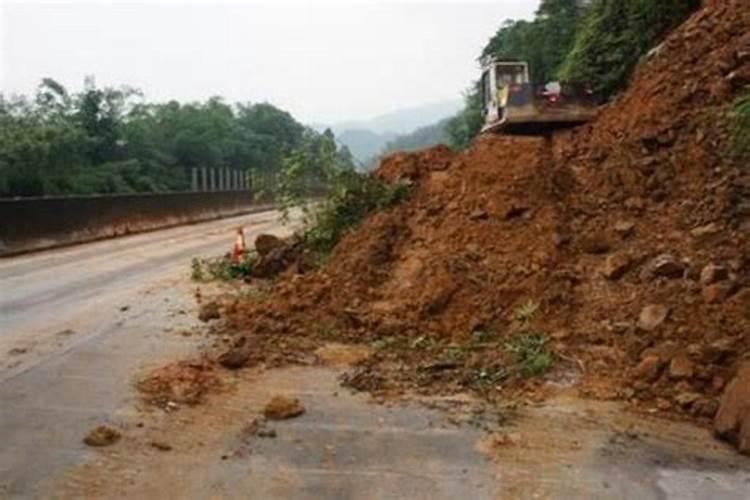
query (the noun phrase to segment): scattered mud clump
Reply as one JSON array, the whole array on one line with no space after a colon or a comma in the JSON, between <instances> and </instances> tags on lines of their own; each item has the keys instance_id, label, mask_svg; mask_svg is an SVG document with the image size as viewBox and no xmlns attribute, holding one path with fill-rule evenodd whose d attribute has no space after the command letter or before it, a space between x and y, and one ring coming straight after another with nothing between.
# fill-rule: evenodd
<instances>
[{"instance_id":1,"label":"scattered mud clump","mask_svg":"<svg viewBox=\"0 0 750 500\"><path fill-rule=\"evenodd\" d=\"M247 350L234 348L226 351L222 354L218 356L217 360L220 365L230 370L237 370L246 366L250 358L250 354Z\"/></svg>"},{"instance_id":2,"label":"scattered mud clump","mask_svg":"<svg viewBox=\"0 0 750 500\"><path fill-rule=\"evenodd\" d=\"M305 413L305 408L298 399L277 395L272 398L265 407L262 414L269 420L283 420L297 417Z\"/></svg>"},{"instance_id":3,"label":"scattered mud clump","mask_svg":"<svg viewBox=\"0 0 750 500\"><path fill-rule=\"evenodd\" d=\"M350 366L355 365L364 361L370 357L372 351L368 346L347 345L335 343L331 343L323 346L315 351L315 355L324 365L331 366Z\"/></svg>"},{"instance_id":4,"label":"scattered mud clump","mask_svg":"<svg viewBox=\"0 0 750 500\"><path fill-rule=\"evenodd\" d=\"M201 305L198 316L199 320L203 322L208 322L212 320L220 318L220 308L219 304L215 301L211 301Z\"/></svg>"},{"instance_id":5,"label":"scattered mud clump","mask_svg":"<svg viewBox=\"0 0 750 500\"><path fill-rule=\"evenodd\" d=\"M178 404L195 405L201 403L210 392L220 390L222 383L213 364L206 361L200 361L180 361L155 370L136 383L136 387L146 402L164 408L172 408Z\"/></svg>"},{"instance_id":6,"label":"scattered mud clump","mask_svg":"<svg viewBox=\"0 0 750 500\"><path fill-rule=\"evenodd\" d=\"M83 441L86 445L94 447L102 447L109 446L120 440L122 434L118 430L112 427L104 425L100 425L91 431L84 437Z\"/></svg>"}]
</instances>

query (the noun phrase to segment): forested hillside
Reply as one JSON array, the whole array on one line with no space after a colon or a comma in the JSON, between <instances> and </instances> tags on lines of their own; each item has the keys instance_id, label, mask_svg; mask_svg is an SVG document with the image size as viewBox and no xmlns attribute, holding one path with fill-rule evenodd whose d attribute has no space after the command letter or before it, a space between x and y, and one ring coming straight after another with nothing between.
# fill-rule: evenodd
<instances>
[{"instance_id":1,"label":"forested hillside","mask_svg":"<svg viewBox=\"0 0 750 500\"><path fill-rule=\"evenodd\" d=\"M80 92L72 93L52 79L44 79L33 97L0 97L0 197L104 193L153 192L190 189L190 167L218 167L257 172L279 171L285 159L297 150L320 151L335 148L332 134L319 134L301 125L288 113L268 104L228 104L217 96L203 102L181 103L174 101L156 104L145 102L139 90L126 87L99 87L89 78ZM345 151L339 151L342 162L351 162Z\"/></svg>"},{"instance_id":2,"label":"forested hillside","mask_svg":"<svg viewBox=\"0 0 750 500\"><path fill-rule=\"evenodd\" d=\"M411 133L400 135L388 142L379 156L382 157L397 151L413 151L443 143L448 141L447 125L452 118L446 118L434 124L418 128Z\"/></svg>"},{"instance_id":3,"label":"forested hillside","mask_svg":"<svg viewBox=\"0 0 750 500\"><path fill-rule=\"evenodd\" d=\"M678 25L700 6L701 0L542 0L533 21L517 20L506 21L489 41L479 56L480 60L491 56L519 58L529 63L534 82L540 84L555 80L587 82L604 98L609 98L624 88L638 61L663 38L668 31ZM470 87L465 96L465 109L448 124L451 145L459 148L466 147L482 126L481 105L476 81Z\"/></svg>"}]
</instances>

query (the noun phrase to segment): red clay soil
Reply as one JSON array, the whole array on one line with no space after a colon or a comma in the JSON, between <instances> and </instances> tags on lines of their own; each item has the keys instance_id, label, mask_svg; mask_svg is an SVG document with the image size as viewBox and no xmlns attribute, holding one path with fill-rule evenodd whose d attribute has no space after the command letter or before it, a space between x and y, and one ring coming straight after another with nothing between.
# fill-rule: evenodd
<instances>
[{"instance_id":1,"label":"red clay soil","mask_svg":"<svg viewBox=\"0 0 750 500\"><path fill-rule=\"evenodd\" d=\"M195 405L201 403L207 395L220 389L222 385L221 380L213 363L206 360L196 360L194 361L181 361L170 364L152 371L137 382L136 386L144 401L150 404L167 409L174 408L180 405Z\"/></svg>"},{"instance_id":2,"label":"red clay soil","mask_svg":"<svg viewBox=\"0 0 750 500\"><path fill-rule=\"evenodd\" d=\"M628 91L605 108L591 125L547 139L481 136L471 148L457 155L444 147L386 158L375 175L387 180L407 179L413 183L411 197L397 207L374 214L339 243L325 267L302 275L287 273L278 281L269 300L241 302L229 318L240 350L260 346L277 357L299 358L297 347L310 352L317 339L375 344L376 352L349 378L353 386L375 390L414 388L426 391L478 390L489 394L539 394L546 381L577 377L582 393L593 397L626 399L640 408L706 420L714 415L723 388L750 347L750 169L731 154L728 112L750 77L750 9L746 0L712 1L675 32L637 72ZM508 377L502 368L510 362L504 341L519 329L512 320L515 309L529 300L541 305L531 327L552 337L556 367L543 378Z\"/></svg>"}]
</instances>

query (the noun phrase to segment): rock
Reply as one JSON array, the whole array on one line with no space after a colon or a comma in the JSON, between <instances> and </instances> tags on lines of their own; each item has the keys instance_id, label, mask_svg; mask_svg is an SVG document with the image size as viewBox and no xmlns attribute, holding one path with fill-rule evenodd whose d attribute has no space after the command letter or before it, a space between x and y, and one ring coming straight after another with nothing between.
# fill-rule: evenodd
<instances>
[{"instance_id":1,"label":"rock","mask_svg":"<svg viewBox=\"0 0 750 500\"><path fill-rule=\"evenodd\" d=\"M272 429L261 429L255 434L259 437L264 438L276 438L277 434L276 430Z\"/></svg>"},{"instance_id":2,"label":"rock","mask_svg":"<svg viewBox=\"0 0 750 500\"><path fill-rule=\"evenodd\" d=\"M629 254L623 252L619 252L610 255L607 257L601 270L601 274L607 279L612 281L620 279L630 268L632 264L632 260Z\"/></svg>"},{"instance_id":3,"label":"rock","mask_svg":"<svg viewBox=\"0 0 750 500\"><path fill-rule=\"evenodd\" d=\"M529 211L529 207L520 205L512 205L505 211L504 217L506 220L510 220L516 218L524 216Z\"/></svg>"},{"instance_id":4,"label":"rock","mask_svg":"<svg viewBox=\"0 0 750 500\"><path fill-rule=\"evenodd\" d=\"M614 226L614 230L623 237L627 237L633 234L635 226L633 222L623 220L616 222Z\"/></svg>"},{"instance_id":5,"label":"rock","mask_svg":"<svg viewBox=\"0 0 750 500\"><path fill-rule=\"evenodd\" d=\"M472 220L485 220L489 218L488 214L485 210L481 209L476 209L470 213L469 218Z\"/></svg>"},{"instance_id":6,"label":"rock","mask_svg":"<svg viewBox=\"0 0 750 500\"><path fill-rule=\"evenodd\" d=\"M700 398L693 403L692 408L692 412L697 416L709 418L714 418L717 412L719 407L719 403L717 400L709 398Z\"/></svg>"},{"instance_id":7,"label":"rock","mask_svg":"<svg viewBox=\"0 0 750 500\"><path fill-rule=\"evenodd\" d=\"M730 297L735 290L734 284L730 283L717 283L710 285L703 288L701 293L704 301L708 304L715 304L724 302Z\"/></svg>"},{"instance_id":8,"label":"rock","mask_svg":"<svg viewBox=\"0 0 750 500\"><path fill-rule=\"evenodd\" d=\"M649 355L642 360L636 367L634 370L634 377L648 381L653 381L658 378L664 365L659 356L653 355Z\"/></svg>"},{"instance_id":9,"label":"rock","mask_svg":"<svg viewBox=\"0 0 750 500\"><path fill-rule=\"evenodd\" d=\"M677 356L670 362L668 374L671 379L691 379L694 375L694 365L686 356Z\"/></svg>"},{"instance_id":10,"label":"rock","mask_svg":"<svg viewBox=\"0 0 750 500\"><path fill-rule=\"evenodd\" d=\"M711 285L720 281L725 280L729 278L729 270L725 267L714 264L708 264L702 269L700 276L700 280L701 284L706 285Z\"/></svg>"},{"instance_id":11,"label":"rock","mask_svg":"<svg viewBox=\"0 0 750 500\"><path fill-rule=\"evenodd\" d=\"M254 244L256 250L259 256L263 257L269 254L274 250L283 247L287 244L283 240L273 235L267 234L261 234L256 237Z\"/></svg>"},{"instance_id":12,"label":"rock","mask_svg":"<svg viewBox=\"0 0 750 500\"><path fill-rule=\"evenodd\" d=\"M683 408L687 408L693 405L696 401L700 399L700 394L691 391L689 392L682 392L675 397L675 401L679 406Z\"/></svg>"},{"instance_id":13,"label":"rock","mask_svg":"<svg viewBox=\"0 0 750 500\"><path fill-rule=\"evenodd\" d=\"M198 317L200 321L207 322L211 320L220 318L220 313L219 304L213 300L202 305L199 311Z\"/></svg>"},{"instance_id":14,"label":"rock","mask_svg":"<svg viewBox=\"0 0 750 500\"><path fill-rule=\"evenodd\" d=\"M553 332L550 335L553 339L561 341L566 339L570 337L571 333L571 331L566 329L561 329Z\"/></svg>"},{"instance_id":15,"label":"rock","mask_svg":"<svg viewBox=\"0 0 750 500\"><path fill-rule=\"evenodd\" d=\"M581 247L583 251L589 254L603 254L609 252L611 248L611 245L604 234L600 233L596 233L585 237L581 241Z\"/></svg>"},{"instance_id":16,"label":"rock","mask_svg":"<svg viewBox=\"0 0 750 500\"><path fill-rule=\"evenodd\" d=\"M729 337L723 337L709 344L709 345L702 349L702 357L701 361L706 364L712 364L721 363L731 354L736 351L736 339Z\"/></svg>"},{"instance_id":17,"label":"rock","mask_svg":"<svg viewBox=\"0 0 750 500\"><path fill-rule=\"evenodd\" d=\"M734 443L742 454L750 454L750 360L745 360L740 366L735 377L727 386L721 399L718 411L714 420L714 429L717 435Z\"/></svg>"},{"instance_id":18,"label":"rock","mask_svg":"<svg viewBox=\"0 0 750 500\"><path fill-rule=\"evenodd\" d=\"M170 451L173 449L171 445L167 443L159 441L153 441L150 443L151 447L152 447L160 451Z\"/></svg>"},{"instance_id":19,"label":"rock","mask_svg":"<svg viewBox=\"0 0 750 500\"><path fill-rule=\"evenodd\" d=\"M299 247L292 245L284 245L270 250L268 254L259 257L253 264L251 272L252 276L259 278L269 278L277 275L290 267L294 261L298 259L299 255Z\"/></svg>"},{"instance_id":20,"label":"rock","mask_svg":"<svg viewBox=\"0 0 750 500\"><path fill-rule=\"evenodd\" d=\"M657 356L665 364L678 354L680 347L675 341L667 340L655 346L645 349L641 354L641 359L644 359L649 356Z\"/></svg>"},{"instance_id":21,"label":"rock","mask_svg":"<svg viewBox=\"0 0 750 500\"><path fill-rule=\"evenodd\" d=\"M643 210L645 204L642 198L638 197L631 197L625 200L624 204L627 209L639 212Z\"/></svg>"},{"instance_id":22,"label":"rock","mask_svg":"<svg viewBox=\"0 0 750 500\"><path fill-rule=\"evenodd\" d=\"M679 261L673 256L669 254L661 254L652 260L649 267L653 276L669 278L679 278L683 277L686 267L683 263Z\"/></svg>"},{"instance_id":23,"label":"rock","mask_svg":"<svg viewBox=\"0 0 750 500\"><path fill-rule=\"evenodd\" d=\"M711 223L706 225L694 228L690 232L693 237L697 239L703 239L708 238L717 234L721 232L721 229L719 225L715 223Z\"/></svg>"},{"instance_id":24,"label":"rock","mask_svg":"<svg viewBox=\"0 0 750 500\"><path fill-rule=\"evenodd\" d=\"M118 430L106 425L101 425L92 430L84 437L83 441L86 445L94 447L102 447L111 445L117 442L121 438L121 434Z\"/></svg>"},{"instance_id":25,"label":"rock","mask_svg":"<svg viewBox=\"0 0 750 500\"><path fill-rule=\"evenodd\" d=\"M264 409L263 413L265 417L271 420L279 420L288 419L300 416L305 412L305 408L298 399L277 395L271 399Z\"/></svg>"},{"instance_id":26,"label":"rock","mask_svg":"<svg viewBox=\"0 0 750 500\"><path fill-rule=\"evenodd\" d=\"M552 236L554 245L559 248L567 245L571 242L572 238L570 234L566 231L556 230Z\"/></svg>"},{"instance_id":27,"label":"rock","mask_svg":"<svg viewBox=\"0 0 750 500\"><path fill-rule=\"evenodd\" d=\"M656 408L662 411L667 411L671 409L672 408L672 404L669 400L662 398L658 398L656 401Z\"/></svg>"},{"instance_id":28,"label":"rock","mask_svg":"<svg viewBox=\"0 0 750 500\"><path fill-rule=\"evenodd\" d=\"M643 308L640 314L638 324L638 328L645 331L652 331L659 327L667 318L670 311L667 306L651 304Z\"/></svg>"},{"instance_id":29,"label":"rock","mask_svg":"<svg viewBox=\"0 0 750 500\"><path fill-rule=\"evenodd\" d=\"M712 378L711 383L711 388L714 392L718 392L722 390L726 385L726 380L722 377L718 375L716 375Z\"/></svg>"},{"instance_id":30,"label":"rock","mask_svg":"<svg viewBox=\"0 0 750 500\"><path fill-rule=\"evenodd\" d=\"M217 360L221 366L231 370L236 370L244 367L247 363L249 359L249 354L246 350L237 348L232 348L220 355Z\"/></svg>"}]
</instances>

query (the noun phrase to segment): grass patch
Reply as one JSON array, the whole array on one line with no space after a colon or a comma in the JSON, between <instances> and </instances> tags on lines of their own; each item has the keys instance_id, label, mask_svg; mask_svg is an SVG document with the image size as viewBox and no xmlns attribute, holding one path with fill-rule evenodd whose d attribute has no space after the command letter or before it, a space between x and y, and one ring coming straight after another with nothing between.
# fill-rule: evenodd
<instances>
[{"instance_id":1,"label":"grass patch","mask_svg":"<svg viewBox=\"0 0 750 500\"><path fill-rule=\"evenodd\" d=\"M336 325L330 322L319 324L318 329L318 333L323 339L331 341L336 340L340 338L340 332Z\"/></svg>"},{"instance_id":2,"label":"grass patch","mask_svg":"<svg viewBox=\"0 0 750 500\"><path fill-rule=\"evenodd\" d=\"M225 256L214 258L193 258L191 262L191 279L198 282L219 281L229 281L249 276L257 256L255 252L247 252L242 262L234 262L230 257Z\"/></svg>"},{"instance_id":3,"label":"grass patch","mask_svg":"<svg viewBox=\"0 0 750 500\"><path fill-rule=\"evenodd\" d=\"M539 303L532 300L527 301L517 306L513 313L513 319L515 323L515 333L505 344L505 349L514 359L514 365L512 371L524 377L530 377L542 375L548 371L553 363L554 357L549 347L549 338L545 333L534 328L533 324L540 310Z\"/></svg>"},{"instance_id":4,"label":"grass patch","mask_svg":"<svg viewBox=\"0 0 750 500\"><path fill-rule=\"evenodd\" d=\"M543 333L520 333L511 338L505 345L506 350L513 355L515 362L515 370L524 377L530 377L542 375L549 370L553 362L553 356L549 348L549 338Z\"/></svg>"},{"instance_id":5,"label":"grass patch","mask_svg":"<svg viewBox=\"0 0 750 500\"><path fill-rule=\"evenodd\" d=\"M732 121L733 143L735 153L741 158L750 158L750 92L739 99L735 104L732 114Z\"/></svg>"},{"instance_id":6,"label":"grass patch","mask_svg":"<svg viewBox=\"0 0 750 500\"><path fill-rule=\"evenodd\" d=\"M472 332L472 342L476 344L484 344L493 342L497 340L497 335L495 331L482 329L478 329Z\"/></svg>"}]
</instances>

